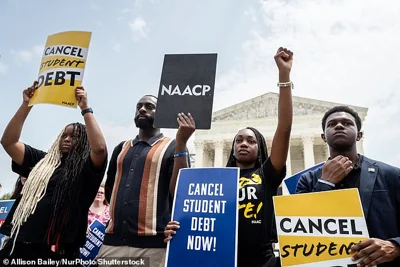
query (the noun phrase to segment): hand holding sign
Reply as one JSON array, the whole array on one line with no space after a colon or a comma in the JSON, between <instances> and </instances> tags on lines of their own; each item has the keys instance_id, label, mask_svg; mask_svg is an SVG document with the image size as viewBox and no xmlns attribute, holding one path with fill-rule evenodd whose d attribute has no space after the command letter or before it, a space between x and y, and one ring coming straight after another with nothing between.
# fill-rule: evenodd
<instances>
[{"instance_id":1,"label":"hand holding sign","mask_svg":"<svg viewBox=\"0 0 400 267\"><path fill-rule=\"evenodd\" d=\"M353 167L352 163L348 158L340 155L328 161L324 164L324 166L322 170L322 179L323 179L332 183L336 184L342 181L342 179L348 175L352 169Z\"/></svg>"},{"instance_id":2,"label":"hand holding sign","mask_svg":"<svg viewBox=\"0 0 400 267\"><path fill-rule=\"evenodd\" d=\"M25 103L29 103L30 99L33 97L34 93L37 88L37 83L38 85L37 81L34 81L33 85L32 86L28 88L23 91L23 102Z\"/></svg>"},{"instance_id":3,"label":"hand holding sign","mask_svg":"<svg viewBox=\"0 0 400 267\"><path fill-rule=\"evenodd\" d=\"M390 241L383 240L372 238L361 242L358 244L352 247L351 252L354 253L359 252L351 258L355 261L361 258L366 257L360 262L359 262L357 266L373 266L387 262L393 261L396 257L400 256L400 247L395 245Z\"/></svg>"},{"instance_id":4,"label":"hand holding sign","mask_svg":"<svg viewBox=\"0 0 400 267\"><path fill-rule=\"evenodd\" d=\"M172 235L177 233L174 231L174 229L177 230L180 228L179 223L180 222L174 221L170 221L165 228L164 234L166 238L164 240L165 244L166 243L172 239Z\"/></svg>"},{"instance_id":5,"label":"hand holding sign","mask_svg":"<svg viewBox=\"0 0 400 267\"><path fill-rule=\"evenodd\" d=\"M87 97L87 93L84 88L83 86L78 86L77 88L76 86L75 93L76 99L78 100L78 104L82 111L83 110L89 108L88 103Z\"/></svg>"},{"instance_id":6,"label":"hand holding sign","mask_svg":"<svg viewBox=\"0 0 400 267\"><path fill-rule=\"evenodd\" d=\"M280 47L277 52L274 58L275 58L275 60L279 70L282 71L290 72L292 67L293 59L293 52L292 52L286 48L284 48Z\"/></svg>"},{"instance_id":7,"label":"hand holding sign","mask_svg":"<svg viewBox=\"0 0 400 267\"><path fill-rule=\"evenodd\" d=\"M177 119L179 127L176 137L177 141L179 141L183 143L186 143L196 129L195 121L194 120L190 113L189 112L187 116L183 113L179 113Z\"/></svg>"}]
</instances>

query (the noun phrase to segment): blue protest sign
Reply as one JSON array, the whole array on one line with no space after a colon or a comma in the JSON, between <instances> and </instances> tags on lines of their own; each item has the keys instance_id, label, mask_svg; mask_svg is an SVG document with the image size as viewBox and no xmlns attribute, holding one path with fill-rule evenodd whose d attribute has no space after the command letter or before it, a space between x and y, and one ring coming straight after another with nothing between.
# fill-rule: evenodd
<instances>
[{"instance_id":1,"label":"blue protest sign","mask_svg":"<svg viewBox=\"0 0 400 267\"><path fill-rule=\"evenodd\" d=\"M215 266L236 267L237 251L238 200L238 196L239 168L192 168L190 169L181 169L178 177L173 206L172 220L180 222L180 228L167 245L167 249L165 267L179 267L183 266L200 267L211 267Z\"/></svg>"},{"instance_id":2,"label":"blue protest sign","mask_svg":"<svg viewBox=\"0 0 400 267\"><path fill-rule=\"evenodd\" d=\"M295 194L296 190L297 184L300 178L303 174L317 169L325 164L325 162L322 162L309 168L299 172L295 174L294 175L284 179L284 184L290 195L291 194Z\"/></svg>"},{"instance_id":3,"label":"blue protest sign","mask_svg":"<svg viewBox=\"0 0 400 267\"><path fill-rule=\"evenodd\" d=\"M16 200L0 200L0 227L2 226L12 207L15 201ZM4 243L8 237L1 234L0 235L0 249L3 247Z\"/></svg>"},{"instance_id":4,"label":"blue protest sign","mask_svg":"<svg viewBox=\"0 0 400 267\"><path fill-rule=\"evenodd\" d=\"M89 227L89 233L86 238L86 242L84 246L85 247L80 248L80 258L84 261L82 262L90 263L92 259L93 260L94 260L98 253L103 243L105 232L105 225L100 222L101 221L96 220L95 219ZM83 265L86 266L90 266L88 265Z\"/></svg>"}]
</instances>

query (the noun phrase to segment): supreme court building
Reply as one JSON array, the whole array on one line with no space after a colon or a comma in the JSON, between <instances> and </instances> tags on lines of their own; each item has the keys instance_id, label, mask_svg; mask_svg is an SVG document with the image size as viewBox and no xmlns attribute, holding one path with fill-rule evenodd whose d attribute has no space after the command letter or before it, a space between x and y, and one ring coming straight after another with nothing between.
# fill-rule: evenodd
<instances>
[{"instance_id":1,"label":"supreme court building","mask_svg":"<svg viewBox=\"0 0 400 267\"><path fill-rule=\"evenodd\" d=\"M278 93L268 93L254 98L229 107L213 113L213 116L211 129L206 131L196 130L194 137L194 148L191 149L193 161L193 167L223 167L226 165L234 137L239 130L248 126L256 128L263 134L266 139L269 155L273 137L277 126L278 100ZM293 122L291 135L290 148L287 161L287 176L289 176L321 162L325 161L328 157L328 146L321 138L322 129L321 122L323 116L326 111L332 107L344 104L328 102L293 96ZM368 108L347 105L351 108L358 112L363 122L367 114ZM359 153L363 153L363 139L357 142L357 148Z\"/></svg>"}]
</instances>

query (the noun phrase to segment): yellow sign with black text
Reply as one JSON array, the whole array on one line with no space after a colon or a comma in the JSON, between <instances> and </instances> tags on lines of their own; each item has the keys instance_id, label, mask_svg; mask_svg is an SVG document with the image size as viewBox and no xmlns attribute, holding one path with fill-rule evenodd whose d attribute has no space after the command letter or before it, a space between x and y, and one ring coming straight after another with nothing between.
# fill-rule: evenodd
<instances>
[{"instance_id":1,"label":"yellow sign with black text","mask_svg":"<svg viewBox=\"0 0 400 267\"><path fill-rule=\"evenodd\" d=\"M30 106L37 104L52 104L76 108L77 104L75 93L75 88L81 85L83 79L91 36L91 32L75 31L67 31L48 36L41 62L39 70L38 87L29 103Z\"/></svg>"},{"instance_id":2,"label":"yellow sign with black text","mask_svg":"<svg viewBox=\"0 0 400 267\"><path fill-rule=\"evenodd\" d=\"M273 198L274 203L281 261L282 267L328 267L332 266L339 267L349 267L356 266L356 262L351 260L350 248L361 241L369 238L369 235L358 191L358 189L347 189L345 190L340 190L283 196L277 196Z\"/></svg>"}]
</instances>

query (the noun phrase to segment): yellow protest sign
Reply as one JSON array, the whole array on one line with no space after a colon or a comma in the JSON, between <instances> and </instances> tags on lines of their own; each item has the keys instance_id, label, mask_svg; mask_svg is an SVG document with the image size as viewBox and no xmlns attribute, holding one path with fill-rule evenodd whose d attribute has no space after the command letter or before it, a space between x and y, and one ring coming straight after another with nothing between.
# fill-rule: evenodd
<instances>
[{"instance_id":1,"label":"yellow protest sign","mask_svg":"<svg viewBox=\"0 0 400 267\"><path fill-rule=\"evenodd\" d=\"M356 266L356 263L351 260L350 248L355 244L361 241L369 238L369 235L361 203L359 196L358 189L348 189L344 190L340 190L283 196L277 196L273 199L275 208L276 222L282 267L290 266L293 267L328 267L333 266L347 267Z\"/></svg>"},{"instance_id":2,"label":"yellow protest sign","mask_svg":"<svg viewBox=\"0 0 400 267\"><path fill-rule=\"evenodd\" d=\"M35 92L29 103L30 106L43 103L60 105L75 108L77 107L77 102L75 96L75 88L81 85L83 78L91 36L91 32L75 31L67 31L48 36L40 65L38 81L38 88Z\"/></svg>"}]
</instances>

